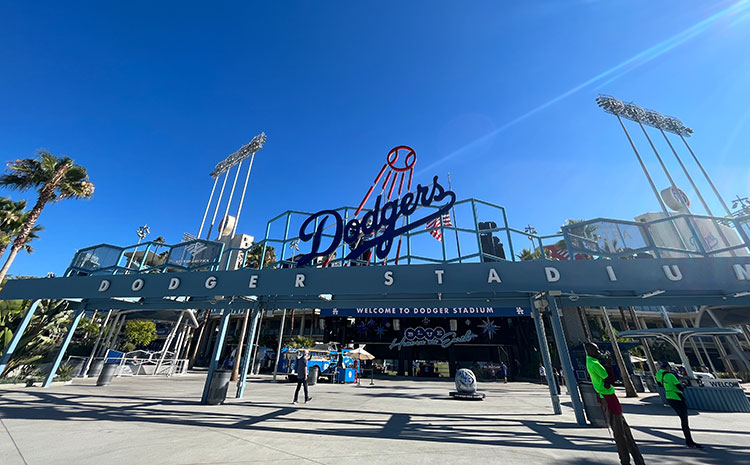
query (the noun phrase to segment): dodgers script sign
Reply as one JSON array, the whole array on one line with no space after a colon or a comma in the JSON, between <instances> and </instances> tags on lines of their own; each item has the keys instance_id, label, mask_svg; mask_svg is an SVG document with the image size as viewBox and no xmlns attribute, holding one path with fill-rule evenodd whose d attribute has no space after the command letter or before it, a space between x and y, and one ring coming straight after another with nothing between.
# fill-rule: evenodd
<instances>
[{"instance_id":1,"label":"dodgers script sign","mask_svg":"<svg viewBox=\"0 0 750 465\"><path fill-rule=\"evenodd\" d=\"M408 231L422 226L434 219L448 213L457 198L453 192L444 188L434 176L432 186L417 185L415 193L408 192L401 198L385 202L382 206L382 194L377 196L374 208L366 213L361 219L353 218L345 224L340 214L334 210L324 210L312 215L305 220L300 228L299 237L302 242L312 241L312 249L310 253L301 255L297 263L297 267L303 267L318 257L330 256L341 244L342 240L353 247L345 259L356 259L366 250L374 247L377 258L384 259L389 255L395 237ZM429 209L430 213L401 227L397 227L398 220L412 215L419 206L430 207L436 203L440 205L435 209ZM333 237L328 245L323 244L323 234L330 218L334 223ZM374 236L372 238L360 241L360 237ZM317 228L310 228L317 223Z\"/></svg>"},{"instance_id":2,"label":"dodgers script sign","mask_svg":"<svg viewBox=\"0 0 750 465\"><path fill-rule=\"evenodd\" d=\"M370 249L374 249L377 258L386 259L391 251L395 238L404 233L424 225L448 213L455 203L456 197L453 192L444 188L438 181L438 176L434 177L431 185L417 185L416 192L411 192L413 172L417 157L413 149L407 146L397 146L389 152L385 163L362 200L353 218L346 221L336 210L323 210L307 218L300 227L299 236L301 242L312 241L310 253L300 255L297 261L297 267L303 267L309 264L317 257L330 257L344 241L349 246L351 251L344 259L357 259ZM374 207L359 218L360 213L384 174L386 175L380 193L376 198ZM406 219L416 212L420 207L428 207L423 215L407 224ZM404 152L403 167L398 163L400 156ZM396 251L397 264L401 243L399 238L399 246ZM392 199L399 178L396 196ZM402 195L405 181L407 192ZM334 232L327 231L332 226ZM400 219L402 225L397 227Z\"/></svg>"}]
</instances>

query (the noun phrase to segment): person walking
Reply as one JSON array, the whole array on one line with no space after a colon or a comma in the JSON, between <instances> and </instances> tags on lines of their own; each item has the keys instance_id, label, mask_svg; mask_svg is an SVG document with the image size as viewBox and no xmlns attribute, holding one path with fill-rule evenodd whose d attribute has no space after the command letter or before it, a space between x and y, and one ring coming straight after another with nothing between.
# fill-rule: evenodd
<instances>
[{"instance_id":1,"label":"person walking","mask_svg":"<svg viewBox=\"0 0 750 465\"><path fill-rule=\"evenodd\" d=\"M631 454L636 465L644 465L645 463L638 447L633 438L632 433L623 415L622 407L617 398L608 373L599 360L600 354L598 346L591 342L586 342L585 349L587 354L586 361L586 367L595 390L599 395L601 405L608 423L612 431L620 460L622 465L629 465Z\"/></svg>"},{"instance_id":2,"label":"person walking","mask_svg":"<svg viewBox=\"0 0 750 465\"><path fill-rule=\"evenodd\" d=\"M688 409L684 398L683 391L684 387L676 376L671 370L670 364L666 361L661 361L661 368L656 375L656 382L665 389L667 402L677 414L681 421L681 426L686 442L687 447L701 449L704 447L695 442L692 437L688 421Z\"/></svg>"},{"instance_id":3,"label":"person walking","mask_svg":"<svg viewBox=\"0 0 750 465\"><path fill-rule=\"evenodd\" d=\"M543 384L547 384L546 375L546 371L544 365L540 363L539 369L540 383Z\"/></svg>"},{"instance_id":4,"label":"person walking","mask_svg":"<svg viewBox=\"0 0 750 465\"><path fill-rule=\"evenodd\" d=\"M508 382L508 369L507 365L503 362L501 362L501 367L500 371L501 375L504 380L504 384Z\"/></svg>"},{"instance_id":5,"label":"person walking","mask_svg":"<svg viewBox=\"0 0 750 465\"><path fill-rule=\"evenodd\" d=\"M308 383L307 379L308 375L308 368L309 350L299 351L298 355L296 368L297 378L297 385L294 397L293 404L298 404L298 398L301 387L304 387L304 395L305 397L304 404L312 400L308 392Z\"/></svg>"}]
</instances>

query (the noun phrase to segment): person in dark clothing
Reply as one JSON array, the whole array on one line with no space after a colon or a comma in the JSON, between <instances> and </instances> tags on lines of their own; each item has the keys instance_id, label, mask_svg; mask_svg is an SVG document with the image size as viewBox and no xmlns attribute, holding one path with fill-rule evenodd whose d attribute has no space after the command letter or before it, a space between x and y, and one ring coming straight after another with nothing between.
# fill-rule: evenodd
<instances>
[{"instance_id":1,"label":"person in dark clothing","mask_svg":"<svg viewBox=\"0 0 750 465\"><path fill-rule=\"evenodd\" d=\"M671 370L670 364L666 361L661 362L662 367L656 375L656 382L665 389L667 403L670 405L680 418L682 430L688 447L701 449L703 447L692 439L692 437L688 422L688 409L684 399L683 386L675 375Z\"/></svg>"},{"instance_id":2,"label":"person in dark clothing","mask_svg":"<svg viewBox=\"0 0 750 465\"><path fill-rule=\"evenodd\" d=\"M309 352L306 350L298 354L296 369L297 375L297 385L294 397L293 404L298 404L298 398L301 387L304 387L305 404L313 399L308 395L308 384L307 380L308 374L308 368Z\"/></svg>"}]
</instances>

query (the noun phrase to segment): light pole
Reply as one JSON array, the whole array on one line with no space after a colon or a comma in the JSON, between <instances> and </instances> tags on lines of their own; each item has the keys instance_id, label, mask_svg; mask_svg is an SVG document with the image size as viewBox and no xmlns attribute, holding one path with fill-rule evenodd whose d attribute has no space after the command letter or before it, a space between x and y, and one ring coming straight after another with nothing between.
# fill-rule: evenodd
<instances>
[{"instance_id":1,"label":"light pole","mask_svg":"<svg viewBox=\"0 0 750 465\"><path fill-rule=\"evenodd\" d=\"M536 244L535 246L533 235L534 235L538 234L535 228L529 224L525 227L524 232L525 232L529 235L528 237L532 245L531 253L533 257L533 255L536 250Z\"/></svg>"},{"instance_id":2,"label":"light pole","mask_svg":"<svg viewBox=\"0 0 750 465\"><path fill-rule=\"evenodd\" d=\"M139 227L136 232L139 238L136 247L132 253L128 264L127 268L130 268L136 253L138 246L145 237L150 233L150 228L145 224Z\"/></svg>"}]
</instances>

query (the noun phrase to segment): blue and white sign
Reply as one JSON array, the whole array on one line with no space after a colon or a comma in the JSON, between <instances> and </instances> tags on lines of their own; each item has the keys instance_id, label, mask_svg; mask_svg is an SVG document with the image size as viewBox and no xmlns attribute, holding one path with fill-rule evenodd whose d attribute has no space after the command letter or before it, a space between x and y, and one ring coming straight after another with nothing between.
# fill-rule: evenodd
<instances>
[{"instance_id":1,"label":"blue and white sign","mask_svg":"<svg viewBox=\"0 0 750 465\"><path fill-rule=\"evenodd\" d=\"M389 349L395 349L399 350L403 347L434 345L446 348L456 343L469 342L478 337L478 335L473 333L471 330L467 330L462 336L458 336L456 332L446 332L442 327L426 328L420 326L415 328L406 328L400 340L395 337L389 346Z\"/></svg>"},{"instance_id":2,"label":"blue and white sign","mask_svg":"<svg viewBox=\"0 0 750 465\"><path fill-rule=\"evenodd\" d=\"M344 308L320 309L321 316L360 317L387 317L400 318L417 317L421 318L426 317L467 318L490 317L522 317L531 315L531 309L524 307L409 307L363 307L361 308Z\"/></svg>"}]
</instances>

